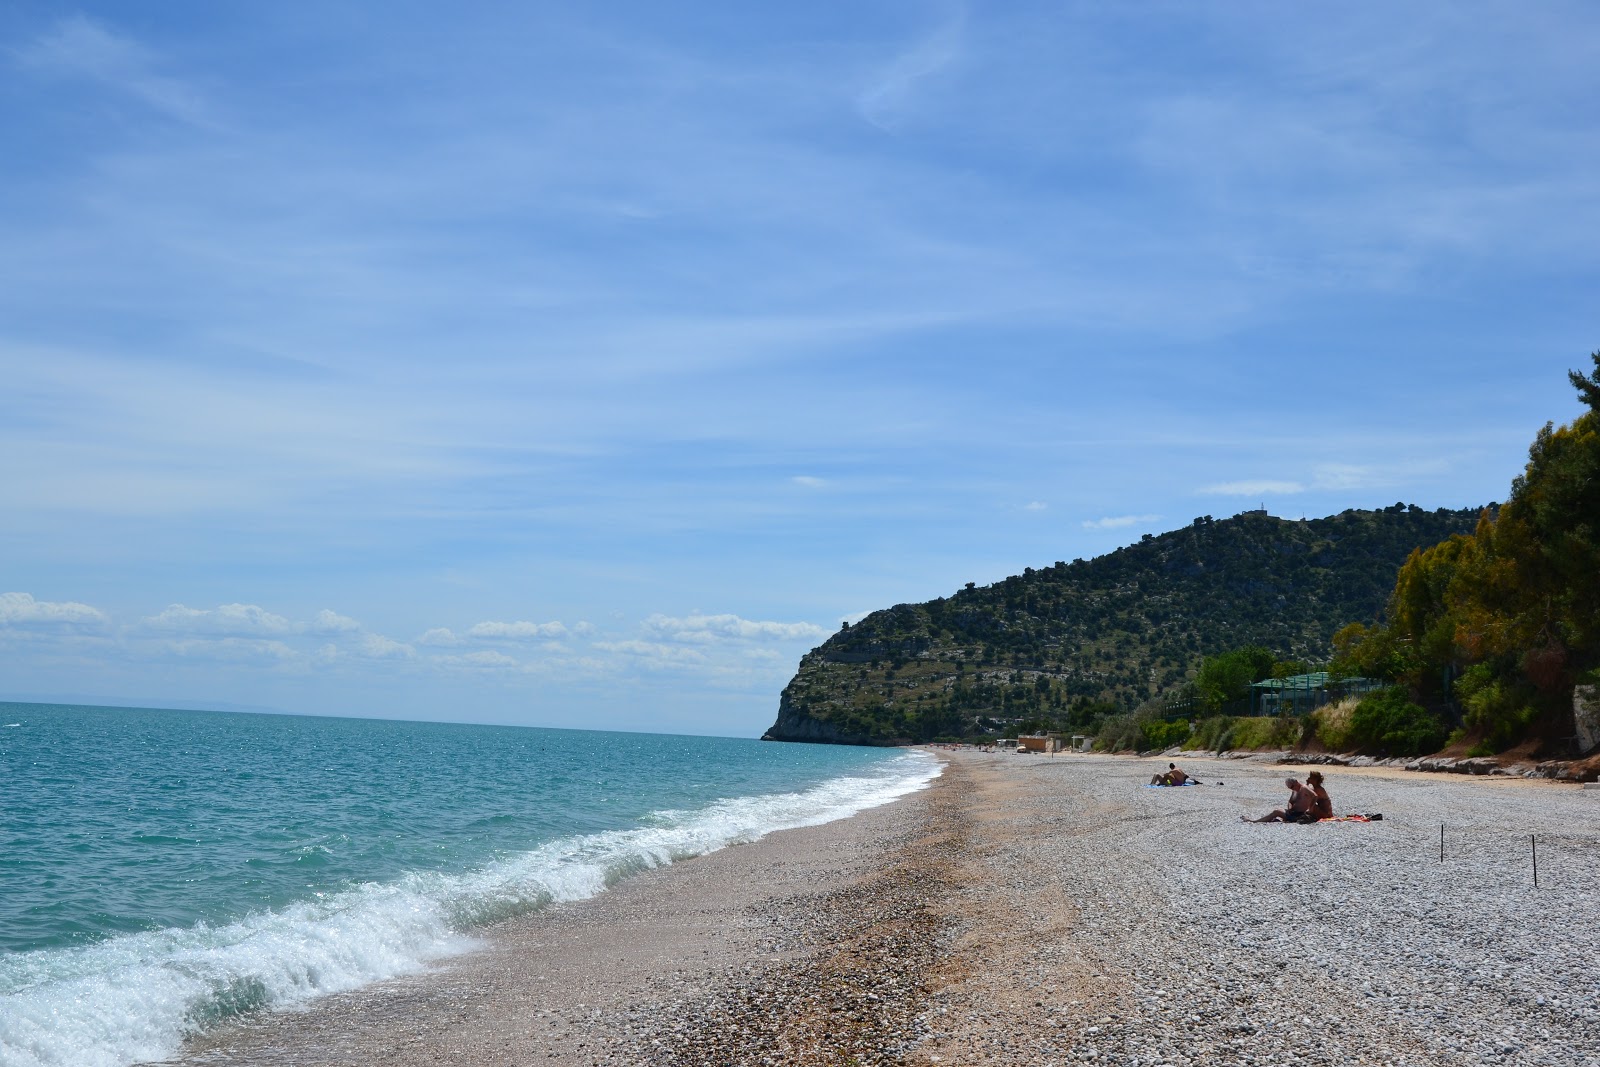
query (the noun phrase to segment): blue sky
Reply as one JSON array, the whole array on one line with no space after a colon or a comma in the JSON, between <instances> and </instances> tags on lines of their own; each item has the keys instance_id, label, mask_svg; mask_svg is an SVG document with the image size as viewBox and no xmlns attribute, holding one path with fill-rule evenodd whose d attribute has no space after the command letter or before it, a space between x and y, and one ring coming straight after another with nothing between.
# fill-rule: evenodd
<instances>
[{"instance_id":1,"label":"blue sky","mask_svg":"<svg viewBox=\"0 0 1600 1067\"><path fill-rule=\"evenodd\" d=\"M0 11L0 594L0 697L267 707L298 712L759 735L802 652L865 611L1112 549L1148 533L1261 505L1292 518L1393 503L1464 507L1502 498L1538 425L1579 412L1564 375L1600 347L1599 12L1590 4L1350 4L1322 10L1276 4L594 4L65 5L19 2Z\"/></svg>"}]
</instances>

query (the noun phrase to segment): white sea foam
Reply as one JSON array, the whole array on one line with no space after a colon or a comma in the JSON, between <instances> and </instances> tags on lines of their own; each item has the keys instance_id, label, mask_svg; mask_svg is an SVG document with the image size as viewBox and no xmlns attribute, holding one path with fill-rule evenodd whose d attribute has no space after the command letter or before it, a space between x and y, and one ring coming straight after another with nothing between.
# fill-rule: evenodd
<instances>
[{"instance_id":1,"label":"white sea foam","mask_svg":"<svg viewBox=\"0 0 1600 1067\"><path fill-rule=\"evenodd\" d=\"M290 1008L318 997L424 969L432 962L470 947L473 927L551 903L589 898L627 875L781 830L825 823L880 805L923 787L940 773L940 763L923 753L909 753L889 761L869 776L837 778L805 792L723 800L694 811L658 811L640 827L552 841L529 852L466 874L417 873L393 884L373 884L216 927L202 926L123 936L85 948L27 953L0 959L0 1067L116 1067L175 1055L184 1036L241 1011Z\"/></svg>"}]
</instances>

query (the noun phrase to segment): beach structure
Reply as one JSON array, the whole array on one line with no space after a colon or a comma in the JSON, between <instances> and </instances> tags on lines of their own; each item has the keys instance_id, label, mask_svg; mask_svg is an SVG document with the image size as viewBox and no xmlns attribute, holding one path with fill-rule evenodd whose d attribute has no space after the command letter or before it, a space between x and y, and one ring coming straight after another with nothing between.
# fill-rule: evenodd
<instances>
[{"instance_id":1,"label":"beach structure","mask_svg":"<svg viewBox=\"0 0 1600 1067\"><path fill-rule=\"evenodd\" d=\"M1324 670L1281 678L1266 679L1250 685L1250 714L1257 716L1287 714L1301 715L1347 696L1359 696L1384 688L1385 682L1363 677L1337 677Z\"/></svg>"}]
</instances>

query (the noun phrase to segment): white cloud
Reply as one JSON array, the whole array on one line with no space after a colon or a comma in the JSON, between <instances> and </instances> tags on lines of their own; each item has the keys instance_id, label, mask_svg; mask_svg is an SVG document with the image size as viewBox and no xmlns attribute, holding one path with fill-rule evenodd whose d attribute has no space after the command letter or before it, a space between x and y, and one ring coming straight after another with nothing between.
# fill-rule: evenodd
<instances>
[{"instance_id":1,"label":"white cloud","mask_svg":"<svg viewBox=\"0 0 1600 1067\"><path fill-rule=\"evenodd\" d=\"M1318 465L1315 469L1314 485L1318 488L1331 489L1354 489L1368 487L1374 483L1374 470L1370 467L1347 464L1336 464L1331 463Z\"/></svg>"},{"instance_id":2,"label":"white cloud","mask_svg":"<svg viewBox=\"0 0 1600 1067\"><path fill-rule=\"evenodd\" d=\"M417 644L441 647L452 647L462 644L462 639L448 628L430 628L415 640Z\"/></svg>"},{"instance_id":3,"label":"white cloud","mask_svg":"<svg viewBox=\"0 0 1600 1067\"><path fill-rule=\"evenodd\" d=\"M597 642L595 648L627 656L637 665L658 669L696 667L709 663L707 656L698 650L654 642L635 640L626 640L614 642Z\"/></svg>"},{"instance_id":4,"label":"white cloud","mask_svg":"<svg viewBox=\"0 0 1600 1067\"><path fill-rule=\"evenodd\" d=\"M580 621L571 628L574 635L585 636L591 635L597 631L596 627L592 624L586 621Z\"/></svg>"},{"instance_id":5,"label":"white cloud","mask_svg":"<svg viewBox=\"0 0 1600 1067\"><path fill-rule=\"evenodd\" d=\"M733 614L695 615L679 618L654 613L644 621L644 628L648 631L677 640L707 643L719 640L746 640L769 639L789 640L818 639L828 637L829 631L815 624L803 622L791 623L747 620Z\"/></svg>"},{"instance_id":6,"label":"white cloud","mask_svg":"<svg viewBox=\"0 0 1600 1067\"><path fill-rule=\"evenodd\" d=\"M323 609L316 614L307 628L311 633L324 634L357 632L362 628L357 621L349 617L340 615L328 609Z\"/></svg>"},{"instance_id":7,"label":"white cloud","mask_svg":"<svg viewBox=\"0 0 1600 1067\"><path fill-rule=\"evenodd\" d=\"M479 650L461 654L438 657L432 661L435 665L450 668L481 671L495 670L499 671L520 669L524 666L516 659L502 652L495 650Z\"/></svg>"},{"instance_id":8,"label":"white cloud","mask_svg":"<svg viewBox=\"0 0 1600 1067\"><path fill-rule=\"evenodd\" d=\"M469 636L481 639L512 640L530 640L563 636L568 632L566 626L558 621L539 623L524 621L509 622L487 621L473 625L467 632Z\"/></svg>"},{"instance_id":9,"label":"white cloud","mask_svg":"<svg viewBox=\"0 0 1600 1067\"><path fill-rule=\"evenodd\" d=\"M847 622L852 625L855 625L872 613L873 609L868 609L855 612L841 617L841 623Z\"/></svg>"},{"instance_id":10,"label":"white cloud","mask_svg":"<svg viewBox=\"0 0 1600 1067\"><path fill-rule=\"evenodd\" d=\"M415 650L409 645L378 634L365 634L358 645L359 651L366 657L374 659L413 659L416 655Z\"/></svg>"},{"instance_id":11,"label":"white cloud","mask_svg":"<svg viewBox=\"0 0 1600 1067\"><path fill-rule=\"evenodd\" d=\"M1204 486L1195 491L1200 495L1242 496L1288 495L1306 492L1306 486L1300 482L1281 480L1242 480Z\"/></svg>"},{"instance_id":12,"label":"white cloud","mask_svg":"<svg viewBox=\"0 0 1600 1067\"><path fill-rule=\"evenodd\" d=\"M790 480L795 484L809 488L821 488L828 484L826 480L819 477L804 475L797 475Z\"/></svg>"},{"instance_id":13,"label":"white cloud","mask_svg":"<svg viewBox=\"0 0 1600 1067\"><path fill-rule=\"evenodd\" d=\"M1081 525L1087 529L1116 529L1157 522L1161 519L1161 515L1136 515L1108 516L1092 520L1084 520Z\"/></svg>"},{"instance_id":14,"label":"white cloud","mask_svg":"<svg viewBox=\"0 0 1600 1067\"><path fill-rule=\"evenodd\" d=\"M126 94L175 119L200 126L213 126L201 98L180 80L156 73L157 57L142 45L128 37L113 32L103 24L80 14L67 17L19 53L24 66L35 70L86 79Z\"/></svg>"},{"instance_id":15,"label":"white cloud","mask_svg":"<svg viewBox=\"0 0 1600 1067\"><path fill-rule=\"evenodd\" d=\"M142 623L148 628L162 631L207 634L251 635L256 634L287 634L293 629L289 621L256 605L234 603L220 606L213 610L192 609L180 604L174 604L155 616L146 617Z\"/></svg>"},{"instance_id":16,"label":"white cloud","mask_svg":"<svg viewBox=\"0 0 1600 1067\"><path fill-rule=\"evenodd\" d=\"M1035 500L1026 504L1023 509L1027 511L1040 511L1047 510L1049 505L1044 502Z\"/></svg>"},{"instance_id":17,"label":"white cloud","mask_svg":"<svg viewBox=\"0 0 1600 1067\"><path fill-rule=\"evenodd\" d=\"M31 594L19 592L0 593L0 626L14 627L63 627L76 629L101 627L109 623L109 617L97 608L77 602L58 602L38 601Z\"/></svg>"},{"instance_id":18,"label":"white cloud","mask_svg":"<svg viewBox=\"0 0 1600 1067\"><path fill-rule=\"evenodd\" d=\"M174 654L184 658L241 663L256 663L279 664L294 660L300 655L291 647L280 641L230 637L217 639L198 638L166 642L165 648Z\"/></svg>"}]
</instances>

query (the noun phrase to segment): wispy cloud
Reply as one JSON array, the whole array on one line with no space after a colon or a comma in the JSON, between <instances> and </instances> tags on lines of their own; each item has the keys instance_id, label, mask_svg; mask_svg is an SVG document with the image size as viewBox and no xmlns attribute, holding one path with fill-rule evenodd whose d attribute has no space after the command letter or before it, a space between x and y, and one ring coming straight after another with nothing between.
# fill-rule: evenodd
<instances>
[{"instance_id":1,"label":"wispy cloud","mask_svg":"<svg viewBox=\"0 0 1600 1067\"><path fill-rule=\"evenodd\" d=\"M1023 510L1033 512L1037 512L1047 510L1049 506L1047 503L1035 500L1030 502L1023 506Z\"/></svg>"},{"instance_id":2,"label":"wispy cloud","mask_svg":"<svg viewBox=\"0 0 1600 1067\"><path fill-rule=\"evenodd\" d=\"M159 72L160 58L136 40L80 13L64 18L50 30L19 50L18 57L23 66L37 71L86 79L127 95L172 118L194 125L209 126L216 124L200 94L181 80Z\"/></svg>"},{"instance_id":3,"label":"wispy cloud","mask_svg":"<svg viewBox=\"0 0 1600 1067\"><path fill-rule=\"evenodd\" d=\"M828 484L826 480L820 477L805 475L798 475L791 478L792 483L808 488L821 488Z\"/></svg>"},{"instance_id":4,"label":"wispy cloud","mask_svg":"<svg viewBox=\"0 0 1600 1067\"><path fill-rule=\"evenodd\" d=\"M466 631L470 637L482 639L520 641L555 638L565 635L568 631L567 627L559 621L539 623L524 621L507 622L495 621L486 621L474 625Z\"/></svg>"},{"instance_id":5,"label":"wispy cloud","mask_svg":"<svg viewBox=\"0 0 1600 1067\"><path fill-rule=\"evenodd\" d=\"M301 658L301 653L282 641L236 637L227 637L218 639L197 638L166 641L162 646L166 651L180 659L237 664L254 664L272 667L285 665Z\"/></svg>"},{"instance_id":6,"label":"wispy cloud","mask_svg":"<svg viewBox=\"0 0 1600 1067\"><path fill-rule=\"evenodd\" d=\"M825 629L812 623L759 621L747 620L733 614L695 615L679 618L656 614L645 619L644 628L648 631L677 640L708 643L713 641L774 639L787 641L825 638L829 634Z\"/></svg>"},{"instance_id":7,"label":"wispy cloud","mask_svg":"<svg viewBox=\"0 0 1600 1067\"><path fill-rule=\"evenodd\" d=\"M911 106L915 91L921 83L945 69L960 57L964 42L966 17L964 8L956 7L946 20L898 55L862 89L857 98L857 108L866 121L886 131L892 131Z\"/></svg>"},{"instance_id":8,"label":"wispy cloud","mask_svg":"<svg viewBox=\"0 0 1600 1067\"><path fill-rule=\"evenodd\" d=\"M1304 493L1307 489L1306 485L1296 481L1264 479L1260 480L1242 480L1215 484L1201 487L1195 491L1199 495L1237 496L1290 495Z\"/></svg>"},{"instance_id":9,"label":"wispy cloud","mask_svg":"<svg viewBox=\"0 0 1600 1067\"><path fill-rule=\"evenodd\" d=\"M435 661L446 668L463 668L477 670L493 670L502 671L521 667L521 663L512 656L496 650L481 650L461 654L441 657Z\"/></svg>"},{"instance_id":10,"label":"wispy cloud","mask_svg":"<svg viewBox=\"0 0 1600 1067\"><path fill-rule=\"evenodd\" d=\"M1154 523L1161 519L1161 515L1147 514L1141 515L1108 516L1090 520L1084 520L1081 525L1086 529L1098 530L1117 529Z\"/></svg>"}]
</instances>

